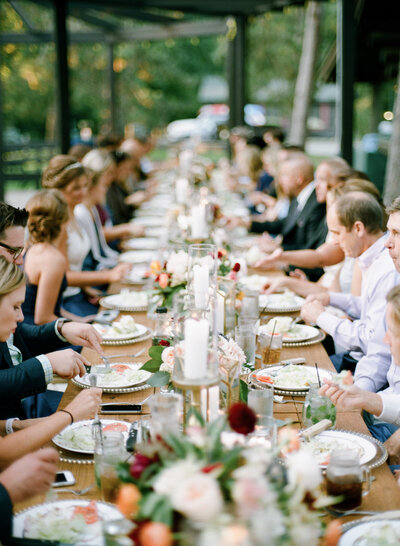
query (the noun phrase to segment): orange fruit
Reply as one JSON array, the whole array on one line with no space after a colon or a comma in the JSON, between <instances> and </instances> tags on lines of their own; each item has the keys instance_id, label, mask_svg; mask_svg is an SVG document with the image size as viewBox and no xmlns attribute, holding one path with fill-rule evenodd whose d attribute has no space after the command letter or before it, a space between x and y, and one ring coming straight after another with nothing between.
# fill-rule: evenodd
<instances>
[{"instance_id":1,"label":"orange fruit","mask_svg":"<svg viewBox=\"0 0 400 546\"><path fill-rule=\"evenodd\" d=\"M132 484L123 484L120 488L117 494L116 505L122 514L127 517L133 517L137 514L138 510L138 504L141 497L140 491L136 485Z\"/></svg>"},{"instance_id":2,"label":"orange fruit","mask_svg":"<svg viewBox=\"0 0 400 546\"><path fill-rule=\"evenodd\" d=\"M162 523L158 522L146 522L139 530L139 542L140 546L172 546L173 542L172 535L170 528L166 525Z\"/></svg>"}]
</instances>

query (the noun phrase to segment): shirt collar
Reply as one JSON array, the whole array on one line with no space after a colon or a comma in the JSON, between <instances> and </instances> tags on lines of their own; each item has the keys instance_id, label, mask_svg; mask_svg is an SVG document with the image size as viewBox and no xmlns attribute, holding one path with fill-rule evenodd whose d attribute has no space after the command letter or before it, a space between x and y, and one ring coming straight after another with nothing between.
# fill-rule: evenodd
<instances>
[{"instance_id":1,"label":"shirt collar","mask_svg":"<svg viewBox=\"0 0 400 546\"><path fill-rule=\"evenodd\" d=\"M309 198L315 187L315 181L313 181L303 188L296 198L297 200L297 210L300 211L303 209L306 203Z\"/></svg>"},{"instance_id":2,"label":"shirt collar","mask_svg":"<svg viewBox=\"0 0 400 546\"><path fill-rule=\"evenodd\" d=\"M387 238L387 232L382 236L378 240L359 256L358 261L359 267L363 270L368 269L375 260L385 249L385 242Z\"/></svg>"}]
</instances>

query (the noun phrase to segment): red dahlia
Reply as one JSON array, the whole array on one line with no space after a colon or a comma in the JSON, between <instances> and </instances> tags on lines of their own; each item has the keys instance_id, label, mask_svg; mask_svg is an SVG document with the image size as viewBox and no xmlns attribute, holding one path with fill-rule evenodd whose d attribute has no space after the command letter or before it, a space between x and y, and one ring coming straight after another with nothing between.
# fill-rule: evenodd
<instances>
[{"instance_id":1,"label":"red dahlia","mask_svg":"<svg viewBox=\"0 0 400 546\"><path fill-rule=\"evenodd\" d=\"M256 420L256 415L254 412L247 404L239 402L234 404L229 408L228 419L230 425L233 430L238 433L243 434L249 434L253 432L255 428Z\"/></svg>"}]
</instances>

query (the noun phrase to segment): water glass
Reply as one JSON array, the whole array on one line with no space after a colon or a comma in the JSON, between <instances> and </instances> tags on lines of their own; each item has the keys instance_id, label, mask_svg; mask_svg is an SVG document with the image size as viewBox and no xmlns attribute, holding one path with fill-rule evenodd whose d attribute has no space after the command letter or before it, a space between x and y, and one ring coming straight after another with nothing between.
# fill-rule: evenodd
<instances>
[{"instance_id":1,"label":"water glass","mask_svg":"<svg viewBox=\"0 0 400 546\"><path fill-rule=\"evenodd\" d=\"M240 313L241 317L252 316L259 316L259 292L253 290L245 289Z\"/></svg>"},{"instance_id":2,"label":"water glass","mask_svg":"<svg viewBox=\"0 0 400 546\"><path fill-rule=\"evenodd\" d=\"M148 404L151 410L152 418L152 435L176 434L180 430L183 407L183 396L177 393L166 393L164 394L158 394L154 395L149 399Z\"/></svg>"},{"instance_id":3,"label":"water glass","mask_svg":"<svg viewBox=\"0 0 400 546\"><path fill-rule=\"evenodd\" d=\"M273 401L274 391L272 386L269 388L249 388L248 395L248 405L255 412L257 417L256 430L256 435L269 435L271 428L273 425Z\"/></svg>"},{"instance_id":4,"label":"water glass","mask_svg":"<svg viewBox=\"0 0 400 546\"><path fill-rule=\"evenodd\" d=\"M255 329L255 323L251 322L249 323L239 323L235 330L235 339L244 352L246 357L246 361L248 365L253 366L255 365L256 334Z\"/></svg>"},{"instance_id":5,"label":"water glass","mask_svg":"<svg viewBox=\"0 0 400 546\"><path fill-rule=\"evenodd\" d=\"M122 461L126 458L126 453L124 443L124 438L122 432L112 431L103 433L103 450L101 454L96 454L96 458L95 463L96 467L95 472L99 477L102 499L107 502L115 503L118 490L120 486L120 481L118 477L117 468L118 463Z\"/></svg>"}]
</instances>

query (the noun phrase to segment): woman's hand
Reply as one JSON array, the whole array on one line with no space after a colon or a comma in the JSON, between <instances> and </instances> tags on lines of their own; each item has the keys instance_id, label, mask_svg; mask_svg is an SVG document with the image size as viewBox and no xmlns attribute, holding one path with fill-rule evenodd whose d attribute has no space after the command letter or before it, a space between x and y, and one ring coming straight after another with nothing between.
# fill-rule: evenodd
<instances>
[{"instance_id":1,"label":"woman's hand","mask_svg":"<svg viewBox=\"0 0 400 546\"><path fill-rule=\"evenodd\" d=\"M72 414L74 418L74 422L85 419L92 418L98 409L101 402L102 390L98 388L93 388L89 389L82 390L82 391L64 408Z\"/></svg>"}]
</instances>

